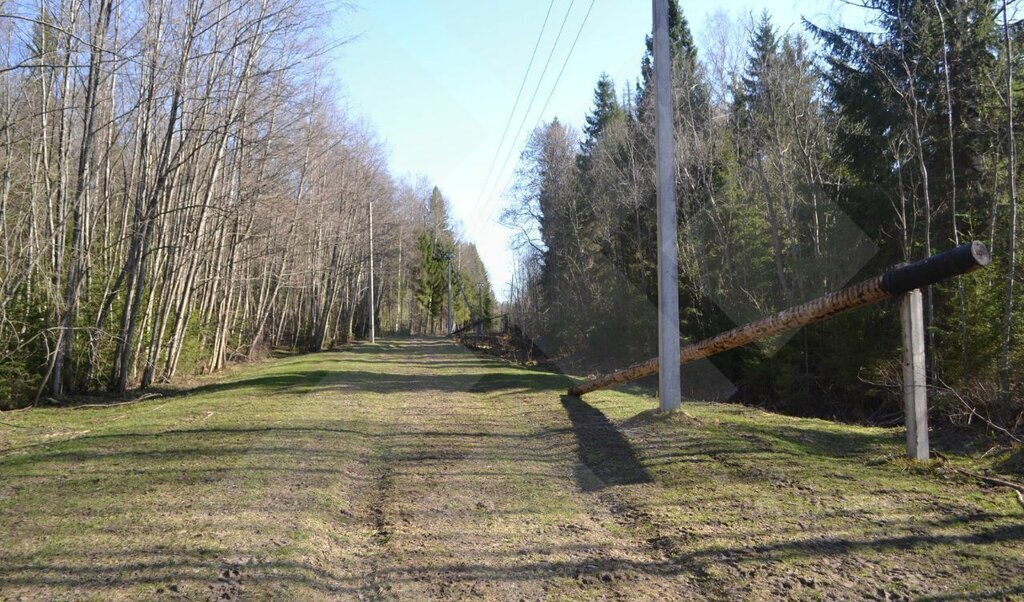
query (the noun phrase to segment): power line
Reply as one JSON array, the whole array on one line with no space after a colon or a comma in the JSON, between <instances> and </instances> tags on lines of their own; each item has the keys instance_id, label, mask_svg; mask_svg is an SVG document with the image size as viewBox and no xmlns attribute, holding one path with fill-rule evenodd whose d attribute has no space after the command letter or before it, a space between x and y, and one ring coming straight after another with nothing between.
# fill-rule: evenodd
<instances>
[{"instance_id":1,"label":"power line","mask_svg":"<svg viewBox=\"0 0 1024 602\"><path fill-rule=\"evenodd\" d=\"M552 98L560 80L570 59L578 41L588 19L596 0L592 0L587 12L560 70L552 88L541 110L537 121L534 126L534 130L540 125L544 114Z\"/></svg>"},{"instance_id":2,"label":"power line","mask_svg":"<svg viewBox=\"0 0 1024 602\"><path fill-rule=\"evenodd\" d=\"M572 44L565 58L553 85L538 116L536 123L531 131L535 130L540 124L563 74L570 59L579 40L595 4L597 0L591 0L589 7L578 29ZM530 113L526 113L515 138L513 142L513 146L508 153L498 174L499 181L506 169L515 149L515 142L517 142L528 117ZM496 184L497 188L492 192L497 194L501 187ZM539 91L540 83L538 83L538 87L534 94Z\"/></svg>"},{"instance_id":3,"label":"power line","mask_svg":"<svg viewBox=\"0 0 1024 602\"><path fill-rule=\"evenodd\" d=\"M569 4L542 71L525 112L517 133L512 142L502 168L498 173L499 178L507 165L508 159L514 151L523 128L532 108L542 84L545 76L561 37L575 1L571 0ZM479 214L479 210L487 204L483 202L485 197L481 195L477 202L473 217L475 217Z\"/></svg>"},{"instance_id":4,"label":"power line","mask_svg":"<svg viewBox=\"0 0 1024 602\"><path fill-rule=\"evenodd\" d=\"M495 164L499 156L515 113L521 99L523 91L536 56L544 32L555 2L555 0L551 0L535 44L514 103L505 127L479 194L478 199L483 195L491 178Z\"/></svg>"}]
</instances>

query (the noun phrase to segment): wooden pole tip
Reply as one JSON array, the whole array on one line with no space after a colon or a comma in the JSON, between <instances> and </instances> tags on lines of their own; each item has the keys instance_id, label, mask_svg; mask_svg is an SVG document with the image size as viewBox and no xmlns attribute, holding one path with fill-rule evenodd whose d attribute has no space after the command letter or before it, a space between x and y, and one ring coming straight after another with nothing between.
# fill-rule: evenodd
<instances>
[{"instance_id":1,"label":"wooden pole tip","mask_svg":"<svg viewBox=\"0 0 1024 602\"><path fill-rule=\"evenodd\" d=\"M925 287L955 276L962 275L987 266L991 261L991 255L985 245L977 240L969 243L964 243L954 248L910 264L903 265L890 270L881 276L881 288L890 295L897 296L912 290Z\"/></svg>"},{"instance_id":2,"label":"wooden pole tip","mask_svg":"<svg viewBox=\"0 0 1024 602\"><path fill-rule=\"evenodd\" d=\"M978 267L984 267L990 264L992 260L992 257L990 251L984 243L980 241L974 241L970 243L970 250L973 258Z\"/></svg>"}]
</instances>

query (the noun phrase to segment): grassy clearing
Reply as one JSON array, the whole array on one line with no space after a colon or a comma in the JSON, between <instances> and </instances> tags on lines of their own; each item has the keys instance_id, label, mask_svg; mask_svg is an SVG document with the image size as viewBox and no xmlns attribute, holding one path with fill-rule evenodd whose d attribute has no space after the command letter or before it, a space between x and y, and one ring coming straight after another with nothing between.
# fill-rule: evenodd
<instances>
[{"instance_id":1,"label":"grassy clearing","mask_svg":"<svg viewBox=\"0 0 1024 602\"><path fill-rule=\"evenodd\" d=\"M128 599L398 598L409 599L461 597L585 599L596 596L748 598L1010 598L1024 596L1024 515L1011 494L887 457L902 450L902 433L775 415L733 405L686 404L686 415L657 416L650 398L620 392L597 392L583 401L562 396L567 379L479 357L440 340L393 340L341 352L283 358L245 368L181 394L113 408L41 409L2 415L0 441L0 597Z\"/></svg>"}]
</instances>

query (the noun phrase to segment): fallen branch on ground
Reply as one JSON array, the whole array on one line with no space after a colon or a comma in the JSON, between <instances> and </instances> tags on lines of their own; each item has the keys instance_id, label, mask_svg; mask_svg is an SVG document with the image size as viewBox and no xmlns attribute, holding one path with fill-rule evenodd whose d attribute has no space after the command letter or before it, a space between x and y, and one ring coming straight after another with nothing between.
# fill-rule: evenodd
<instances>
[{"instance_id":1,"label":"fallen branch on ground","mask_svg":"<svg viewBox=\"0 0 1024 602\"><path fill-rule=\"evenodd\" d=\"M975 416L986 423L989 427L1002 433L1014 441L1020 443L1024 444L1024 440L1018 437L1008 429L997 424L977 411L975 407L968 403L966 399L956 390L940 379L937 379L942 388L935 389L951 394L968 412L968 424L971 418Z\"/></svg>"},{"instance_id":2,"label":"fallen branch on ground","mask_svg":"<svg viewBox=\"0 0 1024 602\"><path fill-rule=\"evenodd\" d=\"M1022 509L1024 509L1024 486L1001 478L993 477L951 466L946 463L945 467L953 472L985 482L989 484L1005 487L1013 490ZM944 460L946 458L939 456Z\"/></svg>"},{"instance_id":3,"label":"fallen branch on ground","mask_svg":"<svg viewBox=\"0 0 1024 602\"><path fill-rule=\"evenodd\" d=\"M126 401L107 404L86 404L73 406L69 409L102 408L119 407L136 403L150 399L163 396L159 393L148 393L142 395L138 398Z\"/></svg>"}]
</instances>

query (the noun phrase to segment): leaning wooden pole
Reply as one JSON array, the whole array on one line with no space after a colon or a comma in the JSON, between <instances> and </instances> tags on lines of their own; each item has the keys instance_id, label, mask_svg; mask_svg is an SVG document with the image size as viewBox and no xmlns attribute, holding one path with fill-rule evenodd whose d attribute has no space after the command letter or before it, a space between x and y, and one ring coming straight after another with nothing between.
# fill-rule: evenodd
<instances>
[{"instance_id":1,"label":"leaning wooden pole","mask_svg":"<svg viewBox=\"0 0 1024 602\"><path fill-rule=\"evenodd\" d=\"M507 314L502 313L491 316L485 316L461 327L453 331L450 336L455 337L468 330L482 325L486 323L506 316Z\"/></svg>"},{"instance_id":2,"label":"leaning wooden pole","mask_svg":"<svg viewBox=\"0 0 1024 602\"><path fill-rule=\"evenodd\" d=\"M976 242L967 243L919 261L894 268L881 275L770 316L727 331L713 337L683 347L680 351L680 364L707 357L809 324L821 321L843 312L897 296L988 265L992 259L984 243ZM659 373L659 363L656 357L618 371L587 380L569 389L569 395L580 396L594 391Z\"/></svg>"}]
</instances>

